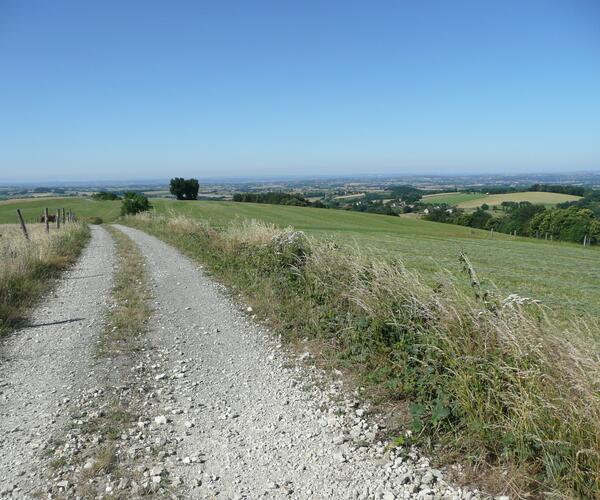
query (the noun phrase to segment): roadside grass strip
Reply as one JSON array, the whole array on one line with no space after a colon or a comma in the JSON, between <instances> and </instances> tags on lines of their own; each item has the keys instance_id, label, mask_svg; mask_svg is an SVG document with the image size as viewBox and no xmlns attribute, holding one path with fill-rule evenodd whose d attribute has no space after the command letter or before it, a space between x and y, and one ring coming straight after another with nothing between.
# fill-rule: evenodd
<instances>
[{"instance_id":1,"label":"roadside grass strip","mask_svg":"<svg viewBox=\"0 0 600 500\"><path fill-rule=\"evenodd\" d=\"M117 268L114 274L114 281L112 293L113 304L108 310L105 328L98 347L98 356L112 356L140 350L139 337L147 331L148 321L152 311L149 305L149 297L146 272L146 262L134 242L121 232L109 226L108 228L116 244L117 262Z\"/></svg>"}]
</instances>

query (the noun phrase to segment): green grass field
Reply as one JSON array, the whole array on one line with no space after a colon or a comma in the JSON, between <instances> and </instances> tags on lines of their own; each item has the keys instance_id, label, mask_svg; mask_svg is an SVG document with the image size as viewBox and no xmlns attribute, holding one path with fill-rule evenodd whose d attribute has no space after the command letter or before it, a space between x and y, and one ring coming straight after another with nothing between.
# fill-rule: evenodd
<instances>
[{"instance_id":1,"label":"green grass field","mask_svg":"<svg viewBox=\"0 0 600 500\"><path fill-rule=\"evenodd\" d=\"M44 208L48 208L50 214L55 214L59 208L64 208L67 210L72 210L79 218L84 219L94 216L100 217L105 221L111 221L117 218L120 214L121 201L97 201L86 198L74 198L14 199L0 202L0 224L13 223L18 223L16 209L20 208L27 223L33 223L37 222L44 212Z\"/></svg>"},{"instance_id":2,"label":"green grass field","mask_svg":"<svg viewBox=\"0 0 600 500\"><path fill-rule=\"evenodd\" d=\"M558 193L538 192L523 192L521 193L510 193L489 195L475 199L461 201L457 203L458 207L467 209L478 207L485 203L490 206L500 205L504 201L518 202L523 201L528 201L534 204L542 204L548 206L557 205L555 204L571 201L576 201L582 197Z\"/></svg>"},{"instance_id":3,"label":"green grass field","mask_svg":"<svg viewBox=\"0 0 600 500\"><path fill-rule=\"evenodd\" d=\"M408 266L415 268L430 277L447 269L455 281L465 281L457 256L462 249L468 254L485 285L496 284L505 295L513 293L540 299L560 316L585 313L600 315L600 251L596 248L585 248L572 244L520 238L497 234L490 241L488 232L460 226L430 222L421 220L336 210L227 202L178 202L170 200L154 200L155 210L160 213L174 212L208 220L214 225L223 225L234 219L253 218L282 226L292 226L319 238L328 238L357 247L365 255L393 255L402 257Z\"/></svg>"},{"instance_id":4,"label":"green grass field","mask_svg":"<svg viewBox=\"0 0 600 500\"><path fill-rule=\"evenodd\" d=\"M423 196L422 201L423 203L436 205L440 204L457 205L463 203L482 199L487 196L483 194L455 192L445 192L447 193L442 193L427 195Z\"/></svg>"},{"instance_id":5,"label":"green grass field","mask_svg":"<svg viewBox=\"0 0 600 500\"><path fill-rule=\"evenodd\" d=\"M447 274L456 282L466 282L457 258L461 250L466 251L485 285L496 284L504 295L515 293L540 299L560 316L588 313L600 316L600 250L594 247L585 249L579 245L521 238L496 233L491 241L488 232L455 225L437 223L416 219L368 214L348 211L245 203L206 201L191 202L160 199L153 199L152 203L158 213L176 213L209 220L213 225L223 225L235 219L253 218L281 226L292 226L318 238L331 239L356 247L365 255L393 255L403 258L407 266L419 270L428 280L437 274ZM99 216L108 222L118 217L120 202L100 202L83 199L68 198L55 200L31 200L0 202L0 223L16 223L15 208L21 208L26 217L33 220L41 214L45 205L54 210L59 207L70 208L81 217Z\"/></svg>"}]
</instances>

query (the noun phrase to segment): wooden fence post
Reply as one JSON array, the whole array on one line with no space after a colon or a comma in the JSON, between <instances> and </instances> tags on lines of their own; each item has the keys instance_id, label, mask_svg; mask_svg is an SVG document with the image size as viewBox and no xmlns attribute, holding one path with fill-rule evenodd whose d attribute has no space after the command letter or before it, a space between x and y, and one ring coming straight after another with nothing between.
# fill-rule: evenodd
<instances>
[{"instance_id":1,"label":"wooden fence post","mask_svg":"<svg viewBox=\"0 0 600 500\"><path fill-rule=\"evenodd\" d=\"M49 221L48 208L45 208L44 211L44 215L45 229L46 233L49 233Z\"/></svg>"},{"instance_id":2,"label":"wooden fence post","mask_svg":"<svg viewBox=\"0 0 600 500\"><path fill-rule=\"evenodd\" d=\"M28 240L29 238L27 230L26 225L21 212L20 209L16 209L17 214L19 219L21 228L25 238Z\"/></svg>"},{"instance_id":3,"label":"wooden fence post","mask_svg":"<svg viewBox=\"0 0 600 500\"><path fill-rule=\"evenodd\" d=\"M60 209L58 209L56 215L56 224L57 230L60 229L60 222L61 224L60 217Z\"/></svg>"}]
</instances>

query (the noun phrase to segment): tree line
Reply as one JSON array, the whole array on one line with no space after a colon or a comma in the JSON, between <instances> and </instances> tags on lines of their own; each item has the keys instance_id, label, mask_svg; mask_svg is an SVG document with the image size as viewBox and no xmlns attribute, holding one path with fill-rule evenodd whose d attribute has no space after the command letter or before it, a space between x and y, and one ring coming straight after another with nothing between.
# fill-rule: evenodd
<instances>
[{"instance_id":1,"label":"tree line","mask_svg":"<svg viewBox=\"0 0 600 500\"><path fill-rule=\"evenodd\" d=\"M303 206L315 206L301 194L280 192L267 192L265 193L235 193L233 196L233 202L244 202L257 203L282 205Z\"/></svg>"},{"instance_id":2,"label":"tree line","mask_svg":"<svg viewBox=\"0 0 600 500\"><path fill-rule=\"evenodd\" d=\"M535 205L528 202L503 202L500 209L506 213L500 216L495 216L490 213L489 208L481 207L470 213L444 205L431 209L424 218L431 221L455 224L482 229L492 229L498 232L522 236L548 238L555 240L581 243L585 241L589 244L596 244L600 242L600 192L596 191L589 195L594 201L584 199L552 208L547 208L541 205Z\"/></svg>"},{"instance_id":3,"label":"tree line","mask_svg":"<svg viewBox=\"0 0 600 500\"><path fill-rule=\"evenodd\" d=\"M527 187L503 186L476 186L478 187L468 186L461 191L471 193L500 194L527 192L546 192L572 195L577 196L583 196L589 192L590 190L582 186L537 183Z\"/></svg>"}]
</instances>

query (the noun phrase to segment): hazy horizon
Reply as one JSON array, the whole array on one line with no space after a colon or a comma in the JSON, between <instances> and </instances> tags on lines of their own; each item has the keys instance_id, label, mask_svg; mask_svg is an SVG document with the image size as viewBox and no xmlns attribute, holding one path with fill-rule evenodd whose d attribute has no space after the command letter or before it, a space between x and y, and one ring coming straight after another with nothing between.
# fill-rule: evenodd
<instances>
[{"instance_id":1,"label":"hazy horizon","mask_svg":"<svg viewBox=\"0 0 600 500\"><path fill-rule=\"evenodd\" d=\"M383 1L367 4L359 2L235 2L228 4L197 2L117 2L85 3L63 0L50 3L36 0L25 3L10 1L0 3L0 53L3 75L0 81L0 182L41 181L45 179L88 180L185 177L245 177L337 175L448 175L533 173L594 170L600 167L600 4L592 1L510 1L496 4L467 1L414 4Z\"/></svg>"},{"instance_id":2,"label":"hazy horizon","mask_svg":"<svg viewBox=\"0 0 600 500\"><path fill-rule=\"evenodd\" d=\"M196 175L192 174L186 177L194 177L205 183L266 182L291 181L336 180L366 180L426 178L428 177L440 179L475 178L485 177L494 178L523 178L530 177L535 178L549 176L565 176L580 177L584 175L600 176L600 169L570 171L558 170L554 171L546 170L539 171L503 172L455 173L451 174L429 173L367 173L345 174L307 174L240 175L221 176L215 175ZM118 185L167 184L172 177L180 176L179 172L165 177L109 178L62 178L41 177L34 179L0 179L0 186L41 186L45 185L50 187L88 185L108 186L112 183Z\"/></svg>"}]
</instances>

